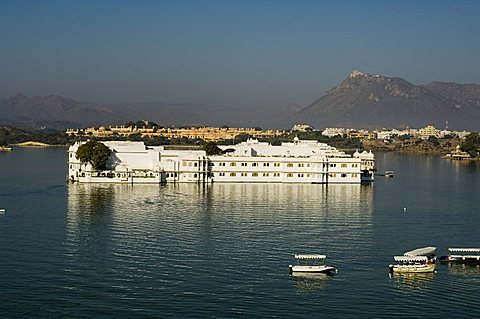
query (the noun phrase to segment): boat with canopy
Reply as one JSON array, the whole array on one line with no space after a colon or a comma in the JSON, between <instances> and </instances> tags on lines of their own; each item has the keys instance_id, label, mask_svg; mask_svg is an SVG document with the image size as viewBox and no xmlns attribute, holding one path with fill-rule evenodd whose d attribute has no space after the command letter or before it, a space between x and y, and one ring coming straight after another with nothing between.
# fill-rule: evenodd
<instances>
[{"instance_id":1,"label":"boat with canopy","mask_svg":"<svg viewBox=\"0 0 480 319\"><path fill-rule=\"evenodd\" d=\"M394 256L394 260L398 263L396 264L390 264L389 267L390 271L394 273L425 273L434 272L436 267L435 263L430 260L427 256Z\"/></svg>"},{"instance_id":2,"label":"boat with canopy","mask_svg":"<svg viewBox=\"0 0 480 319\"><path fill-rule=\"evenodd\" d=\"M337 271L337 268L331 265L325 264L326 255L310 254L298 254L294 255L295 265L289 265L289 270L290 274L301 273L319 273L330 274Z\"/></svg>"}]
</instances>

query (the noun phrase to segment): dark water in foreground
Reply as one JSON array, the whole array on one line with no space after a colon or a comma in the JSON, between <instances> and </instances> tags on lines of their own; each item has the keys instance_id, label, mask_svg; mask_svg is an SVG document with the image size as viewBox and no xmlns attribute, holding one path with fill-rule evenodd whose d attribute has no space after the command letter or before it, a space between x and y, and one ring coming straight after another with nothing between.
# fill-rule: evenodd
<instances>
[{"instance_id":1,"label":"dark water in foreground","mask_svg":"<svg viewBox=\"0 0 480 319\"><path fill-rule=\"evenodd\" d=\"M393 261L392 256L421 246L436 245L440 256L449 247L480 247L480 163L460 163L427 156L411 156L388 153L376 155L378 171L395 170L394 179L379 177L373 185L287 185L239 184L140 186L122 185L66 185L66 153L64 149L16 149L10 153L0 153L0 207L8 209L0 219L0 318L132 318L211 317L366 318L393 317L410 318L447 316L458 318L480 318L480 267L438 265L437 274L389 277L387 265ZM340 272L333 277L293 278L288 275L288 267L293 253L325 253Z\"/></svg>"}]
</instances>

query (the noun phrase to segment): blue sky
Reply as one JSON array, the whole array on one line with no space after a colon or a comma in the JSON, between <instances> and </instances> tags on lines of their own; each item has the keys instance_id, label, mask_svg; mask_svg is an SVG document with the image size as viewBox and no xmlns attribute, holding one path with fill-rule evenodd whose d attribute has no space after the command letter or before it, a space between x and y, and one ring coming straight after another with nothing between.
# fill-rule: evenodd
<instances>
[{"instance_id":1,"label":"blue sky","mask_svg":"<svg viewBox=\"0 0 480 319\"><path fill-rule=\"evenodd\" d=\"M287 103L309 104L346 77L354 68L366 72L402 77L416 84L425 84L433 80L480 83L480 1L183 1L42 1L0 0L0 97L7 97L20 92L29 95L59 94L79 100L105 103L143 101L187 102L244 107L278 106Z\"/></svg>"}]
</instances>

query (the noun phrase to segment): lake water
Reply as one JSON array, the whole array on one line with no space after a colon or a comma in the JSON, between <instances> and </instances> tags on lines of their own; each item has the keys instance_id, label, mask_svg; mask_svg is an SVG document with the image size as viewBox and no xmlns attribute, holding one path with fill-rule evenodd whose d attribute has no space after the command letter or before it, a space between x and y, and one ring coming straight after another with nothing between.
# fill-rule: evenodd
<instances>
[{"instance_id":1,"label":"lake water","mask_svg":"<svg viewBox=\"0 0 480 319\"><path fill-rule=\"evenodd\" d=\"M393 262L393 256L418 247L437 245L437 255L445 254L448 247L480 247L480 164L476 162L451 162L437 157L376 153L378 171L395 170L395 178L378 177L373 185L279 185L275 184L151 185L82 185L66 183L66 149L20 149L0 154L0 207L7 209L6 215L0 215L0 318L161 318L184 317L194 318L311 317L333 318L437 317L480 318L480 267L439 265L437 273L390 277L387 265ZM330 277L297 278L288 275L288 266L294 253L325 253L340 272Z\"/></svg>"}]
</instances>

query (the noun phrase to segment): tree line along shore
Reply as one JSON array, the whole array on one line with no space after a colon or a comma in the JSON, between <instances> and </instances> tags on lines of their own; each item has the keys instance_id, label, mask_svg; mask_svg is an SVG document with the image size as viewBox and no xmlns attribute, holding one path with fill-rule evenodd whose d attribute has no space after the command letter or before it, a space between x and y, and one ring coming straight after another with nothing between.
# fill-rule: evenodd
<instances>
[{"instance_id":1,"label":"tree line along shore","mask_svg":"<svg viewBox=\"0 0 480 319\"><path fill-rule=\"evenodd\" d=\"M330 145L347 152L353 152L357 150L388 151L443 155L455 151L459 145L461 150L468 153L473 158L480 158L480 134L475 132L462 139L455 137L436 138L432 136L427 139L416 138L409 136L393 137L387 140L374 140L354 138L349 138L345 135L329 137L322 135L320 131L299 131L291 130L280 136L267 138L257 138L261 141L269 142L274 145L278 145L282 142L290 141L294 138L316 140ZM89 139L98 141L107 140L142 141L148 146L165 145L189 145L202 147L208 142L201 139L155 137L143 137L139 135L99 137L69 135L62 131L53 130L49 131L33 130L11 127L0 127L0 146L39 147L61 146L65 147L74 143L79 140L85 140ZM218 145L234 145L252 137L247 134L241 134L232 139L216 141Z\"/></svg>"}]
</instances>

